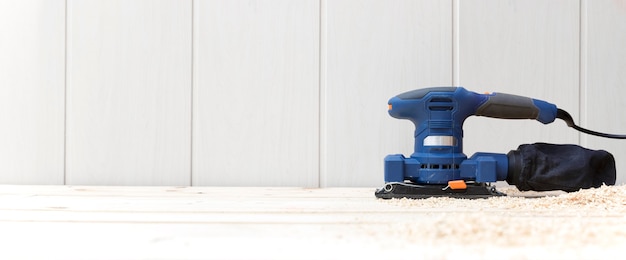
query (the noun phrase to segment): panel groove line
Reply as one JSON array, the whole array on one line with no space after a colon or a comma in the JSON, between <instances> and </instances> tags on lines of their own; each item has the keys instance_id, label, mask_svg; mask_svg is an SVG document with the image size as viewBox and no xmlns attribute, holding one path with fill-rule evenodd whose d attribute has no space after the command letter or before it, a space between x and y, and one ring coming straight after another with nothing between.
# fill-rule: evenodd
<instances>
[{"instance_id":1,"label":"panel groove line","mask_svg":"<svg viewBox=\"0 0 626 260\"><path fill-rule=\"evenodd\" d=\"M324 100L325 100L324 96L326 92L326 78L325 72L326 54L326 47L325 43L326 39L326 30L325 30L327 21L326 12L327 0L319 0L319 39L318 43L319 53L318 62L319 60L318 69L318 116L319 114L318 123L318 160L317 183L316 187L322 187L322 185L325 181L323 178L323 170L325 167L325 158L323 152L325 148L324 143L325 137L325 130L326 126L325 122L326 118L326 113Z\"/></svg>"},{"instance_id":2,"label":"panel groove line","mask_svg":"<svg viewBox=\"0 0 626 260\"><path fill-rule=\"evenodd\" d=\"M459 12L459 0L452 0L452 20L451 24L452 30L451 29L452 37L452 76L451 74L452 80L452 86L459 86L459 68L460 64L459 59L459 17L460 19Z\"/></svg>"},{"instance_id":3,"label":"panel groove line","mask_svg":"<svg viewBox=\"0 0 626 260\"><path fill-rule=\"evenodd\" d=\"M194 120L193 122L194 114L194 107L193 98L194 94L193 90L195 82L194 71L194 58L195 54L194 37L194 27L195 15L194 4L195 0L191 0L191 17L190 21L191 29L190 34L191 38L190 47L191 45L190 52L190 74L191 78L190 91L190 100L189 98L190 106L190 126L189 133L190 137L189 150L190 155L189 160L189 185L193 185L193 145L194 135L193 130Z\"/></svg>"},{"instance_id":4,"label":"panel groove line","mask_svg":"<svg viewBox=\"0 0 626 260\"><path fill-rule=\"evenodd\" d=\"M67 32L68 28L67 21L68 23L67 8L67 1L69 0L64 0L64 55L64 68L63 97L63 158L63 185L67 185L67 86L68 66L67 68L68 61L68 57L67 53L68 49L68 34Z\"/></svg>"},{"instance_id":5,"label":"panel groove line","mask_svg":"<svg viewBox=\"0 0 626 260\"><path fill-rule=\"evenodd\" d=\"M586 114L584 110L586 106L585 96L587 96L586 92L587 68L587 1L583 0L580 0L579 29L579 87L578 91L579 95L578 106L579 121L575 124L582 125L586 125L587 121ZM578 143L582 144L586 143L586 136L580 132L578 138Z\"/></svg>"}]
</instances>

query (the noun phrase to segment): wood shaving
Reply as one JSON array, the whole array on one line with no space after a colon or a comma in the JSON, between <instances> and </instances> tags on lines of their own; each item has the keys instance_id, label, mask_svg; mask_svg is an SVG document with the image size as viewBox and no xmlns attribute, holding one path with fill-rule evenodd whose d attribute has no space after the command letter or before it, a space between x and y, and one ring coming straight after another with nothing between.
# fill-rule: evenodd
<instances>
[{"instance_id":1,"label":"wood shaving","mask_svg":"<svg viewBox=\"0 0 626 260\"><path fill-rule=\"evenodd\" d=\"M576 192L538 198L516 197L496 197L475 200L447 198L433 198L418 200L405 199L379 200L395 206L400 210L413 212L414 219L405 219L394 224L388 231L394 232L391 236L399 237L408 243L425 243L435 247L453 244L475 247L478 251L485 253L494 248L506 249L525 248L541 248L559 251L564 249L580 253L584 251L590 254L584 257L598 257L592 254L598 250L605 252L611 252L626 245L626 186L604 186L599 188L583 190ZM574 255L576 259L582 255Z\"/></svg>"}]
</instances>

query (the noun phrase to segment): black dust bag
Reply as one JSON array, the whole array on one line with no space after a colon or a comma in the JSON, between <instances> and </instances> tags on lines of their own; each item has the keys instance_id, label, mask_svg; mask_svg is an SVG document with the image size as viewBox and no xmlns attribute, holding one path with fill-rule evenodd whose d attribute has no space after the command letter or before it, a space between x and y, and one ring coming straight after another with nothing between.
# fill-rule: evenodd
<instances>
[{"instance_id":1,"label":"black dust bag","mask_svg":"<svg viewBox=\"0 0 626 260\"><path fill-rule=\"evenodd\" d=\"M521 192L530 190L539 191L562 190L568 192L572 192L593 187L597 188L603 185L614 185L616 180L615 158L610 153L603 150L592 150L576 145L562 145L542 143L520 145L517 150L508 152L509 166L507 181L510 185L515 185Z\"/></svg>"}]
</instances>

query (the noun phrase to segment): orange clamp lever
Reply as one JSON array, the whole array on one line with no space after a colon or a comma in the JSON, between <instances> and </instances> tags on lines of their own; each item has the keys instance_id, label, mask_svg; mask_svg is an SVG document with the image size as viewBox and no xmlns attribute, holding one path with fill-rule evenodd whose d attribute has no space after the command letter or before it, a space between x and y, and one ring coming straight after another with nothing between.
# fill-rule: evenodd
<instances>
[{"instance_id":1,"label":"orange clamp lever","mask_svg":"<svg viewBox=\"0 0 626 260\"><path fill-rule=\"evenodd\" d=\"M460 190L467 189L467 185L466 185L465 181L461 180L452 180L454 181L449 181L448 184L449 188L453 190Z\"/></svg>"}]
</instances>

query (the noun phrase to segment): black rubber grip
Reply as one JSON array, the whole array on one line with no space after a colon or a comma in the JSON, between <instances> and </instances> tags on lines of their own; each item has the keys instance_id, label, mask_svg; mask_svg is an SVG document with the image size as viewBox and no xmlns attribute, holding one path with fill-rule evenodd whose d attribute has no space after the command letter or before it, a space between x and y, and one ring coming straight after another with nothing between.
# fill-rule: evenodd
<instances>
[{"instance_id":1,"label":"black rubber grip","mask_svg":"<svg viewBox=\"0 0 626 260\"><path fill-rule=\"evenodd\" d=\"M488 96L488 100L480 106L478 108L475 114L478 116L482 116L506 119L537 119L539 114L539 108L534 104L533 99L526 97L508 94L496 93Z\"/></svg>"}]
</instances>

